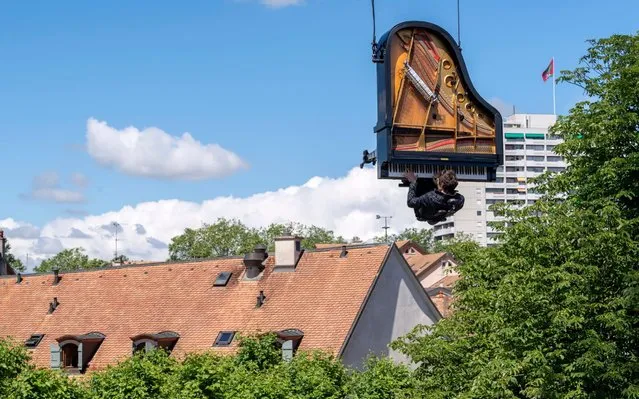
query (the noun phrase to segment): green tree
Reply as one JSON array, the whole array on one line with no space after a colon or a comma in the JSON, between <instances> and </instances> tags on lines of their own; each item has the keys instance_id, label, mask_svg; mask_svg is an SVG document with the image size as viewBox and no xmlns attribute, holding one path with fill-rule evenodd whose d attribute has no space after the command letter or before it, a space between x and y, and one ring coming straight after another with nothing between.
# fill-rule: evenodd
<instances>
[{"instance_id":1,"label":"green tree","mask_svg":"<svg viewBox=\"0 0 639 399\"><path fill-rule=\"evenodd\" d=\"M433 248L434 243L433 240L433 234L432 229L428 229L406 228L401 233L389 235L388 238L388 242L395 242L403 240L409 240L414 242L421 246L425 250L430 252ZM385 236L378 236L373 241L381 243L386 242Z\"/></svg>"},{"instance_id":2,"label":"green tree","mask_svg":"<svg viewBox=\"0 0 639 399\"><path fill-rule=\"evenodd\" d=\"M168 390L167 384L170 380L170 376L179 368L179 363L164 350L158 349L147 353L139 352L115 366L110 366L105 370L91 375L90 391L94 399L153 399L167 397L162 394Z\"/></svg>"},{"instance_id":3,"label":"green tree","mask_svg":"<svg viewBox=\"0 0 639 399\"><path fill-rule=\"evenodd\" d=\"M183 234L172 238L169 248L169 256L170 260L183 260L197 258L202 258L237 255L245 254L252 251L256 245L262 241L258 230L248 227L238 220L234 219L229 220L224 218L218 218L216 222L212 224L206 224L197 229L186 228Z\"/></svg>"},{"instance_id":4,"label":"green tree","mask_svg":"<svg viewBox=\"0 0 639 399\"><path fill-rule=\"evenodd\" d=\"M11 252L11 246L7 239L5 246L5 257L6 261L9 265L16 273L19 272L24 272L26 268L25 266L20 259L14 256Z\"/></svg>"},{"instance_id":5,"label":"green tree","mask_svg":"<svg viewBox=\"0 0 639 399\"><path fill-rule=\"evenodd\" d=\"M447 252L452 254L457 260L462 261L474 257L478 251L482 250L482 248L473 237L472 235L463 233L458 233L453 238L436 241L433 246L433 252Z\"/></svg>"},{"instance_id":6,"label":"green tree","mask_svg":"<svg viewBox=\"0 0 639 399\"><path fill-rule=\"evenodd\" d=\"M29 399L33 398L54 399L76 399L87 398L84 388L67 377L51 370L36 369L31 362L31 358L25 347L14 340L0 339L0 397L8 399Z\"/></svg>"},{"instance_id":7,"label":"green tree","mask_svg":"<svg viewBox=\"0 0 639 399\"><path fill-rule=\"evenodd\" d=\"M252 251L256 245L261 244L266 245L269 251L273 251L275 238L287 234L291 234L303 237L302 248L311 249L318 243L339 243L344 242L344 238L340 236L335 236L334 232L317 226L309 226L294 222L284 223L275 223L258 229L248 227L238 220L220 218L213 224L207 224L197 229L186 228L184 233L173 238L169 246L169 256L171 260L179 260L236 255L242 255Z\"/></svg>"},{"instance_id":8,"label":"green tree","mask_svg":"<svg viewBox=\"0 0 639 399\"><path fill-rule=\"evenodd\" d=\"M564 173L540 177L538 189L545 196L534 205L521 209L500 208L508 224L502 224L503 235L500 246L474 252L458 266L461 278L456 284L454 292L457 298L452 316L431 327L421 327L391 345L421 364L417 372L424 390L434 398L634 398L639 397L639 293L639 273L636 260L639 256L639 174L639 36L617 35L593 42L582 62L586 65L564 74L559 80L580 85L592 100L578 103L567 116L561 116L552 130L566 141L555 149L571 164Z\"/></svg>"},{"instance_id":9,"label":"green tree","mask_svg":"<svg viewBox=\"0 0 639 399\"><path fill-rule=\"evenodd\" d=\"M69 249L65 249L54 256L41 262L39 266L34 269L38 273L49 272L56 268L57 268L61 271L71 271L83 269L91 269L108 266L109 262L95 258L90 258L84 253L84 249L80 248L73 248Z\"/></svg>"}]
</instances>

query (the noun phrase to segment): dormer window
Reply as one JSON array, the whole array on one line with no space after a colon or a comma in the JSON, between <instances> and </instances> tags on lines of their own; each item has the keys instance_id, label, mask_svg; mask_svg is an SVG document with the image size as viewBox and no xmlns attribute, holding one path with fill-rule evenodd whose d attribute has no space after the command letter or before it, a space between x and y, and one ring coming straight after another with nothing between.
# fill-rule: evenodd
<instances>
[{"instance_id":1,"label":"dormer window","mask_svg":"<svg viewBox=\"0 0 639 399\"><path fill-rule=\"evenodd\" d=\"M147 352L159 348L168 352L171 353L179 338L179 334L172 331L165 331L153 334L142 334L131 338L132 342L132 351L134 354L140 352Z\"/></svg>"},{"instance_id":2,"label":"dormer window","mask_svg":"<svg viewBox=\"0 0 639 399\"><path fill-rule=\"evenodd\" d=\"M92 332L87 334L77 336L73 335L64 336L56 339L57 343L53 343L50 347L51 357L51 367L57 369L62 369L70 373L83 373L87 368L90 362L105 338L104 335L98 332Z\"/></svg>"},{"instance_id":3,"label":"dormer window","mask_svg":"<svg viewBox=\"0 0 639 399\"><path fill-rule=\"evenodd\" d=\"M281 346L282 354L282 358L286 361L290 361L295 354L303 338L304 334L301 330L297 329L286 329L276 333L278 337L278 341Z\"/></svg>"}]
</instances>

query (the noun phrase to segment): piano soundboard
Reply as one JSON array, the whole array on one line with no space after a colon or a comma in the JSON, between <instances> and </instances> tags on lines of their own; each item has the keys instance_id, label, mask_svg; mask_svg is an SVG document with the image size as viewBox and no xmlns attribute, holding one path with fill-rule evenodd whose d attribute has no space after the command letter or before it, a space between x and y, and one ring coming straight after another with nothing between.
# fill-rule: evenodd
<instances>
[{"instance_id":1,"label":"piano soundboard","mask_svg":"<svg viewBox=\"0 0 639 399\"><path fill-rule=\"evenodd\" d=\"M408 164L388 163L388 178L396 178L401 179L407 170L411 170L420 178L432 178L435 173L441 170L451 169L455 171L456 175L458 181L477 181L484 182L494 180L494 169L480 166L452 166L425 164Z\"/></svg>"}]
</instances>

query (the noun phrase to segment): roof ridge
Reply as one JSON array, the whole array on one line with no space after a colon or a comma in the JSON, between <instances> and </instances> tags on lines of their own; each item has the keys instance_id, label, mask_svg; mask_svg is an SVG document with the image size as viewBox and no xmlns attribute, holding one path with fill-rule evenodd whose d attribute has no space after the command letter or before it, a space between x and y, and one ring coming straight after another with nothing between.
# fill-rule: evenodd
<instances>
[{"instance_id":1,"label":"roof ridge","mask_svg":"<svg viewBox=\"0 0 639 399\"><path fill-rule=\"evenodd\" d=\"M232 259L243 259L244 255L234 255L230 256L225 256L201 258L195 258L184 260L171 260L142 263L119 265L114 265L95 268L59 271L60 274L70 274L88 272L115 270L142 267L153 267L165 265L171 265L195 263L210 261ZM52 270L47 272L20 273L22 277L28 277L49 275L54 273ZM1 275L0 279L12 278L16 278L18 275Z\"/></svg>"},{"instance_id":2,"label":"roof ridge","mask_svg":"<svg viewBox=\"0 0 639 399\"><path fill-rule=\"evenodd\" d=\"M114 265L95 268L60 271L60 274L69 274L115 270L144 267L154 267L168 265L174 265L194 263L199 263L209 261L214 261L230 259L243 259L245 255L231 255L225 256L199 258L194 258L182 260L172 260L142 263L118 265ZM346 245L348 250L387 246L391 245L387 243L364 243L355 245ZM334 247L315 249L304 249L305 253L326 252L333 250L340 249L343 245L338 244ZM20 273L21 277L31 277L48 275L52 275L53 271L44 272ZM1 275L0 279L15 279L18 275ZM269 255L267 259L272 257L274 255Z\"/></svg>"}]
</instances>

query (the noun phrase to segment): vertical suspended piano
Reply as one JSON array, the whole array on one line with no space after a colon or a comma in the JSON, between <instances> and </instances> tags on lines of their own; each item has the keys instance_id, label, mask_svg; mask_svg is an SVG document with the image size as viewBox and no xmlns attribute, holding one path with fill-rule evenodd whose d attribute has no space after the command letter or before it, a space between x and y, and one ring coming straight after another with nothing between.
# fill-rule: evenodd
<instances>
[{"instance_id":1,"label":"vertical suspended piano","mask_svg":"<svg viewBox=\"0 0 639 399\"><path fill-rule=\"evenodd\" d=\"M420 178L429 178L440 169L455 169L459 181L494 181L497 167L503 164L503 143L502 120L500 113L478 94L471 82L459 48L450 35L437 25L419 21L411 21L398 24L380 38L374 58L377 64L378 120L375 129L377 136L377 149L372 152L364 151L362 164L371 163L376 166L378 179L401 179L405 170L412 170Z\"/></svg>"}]
</instances>

